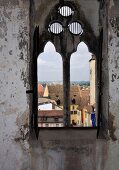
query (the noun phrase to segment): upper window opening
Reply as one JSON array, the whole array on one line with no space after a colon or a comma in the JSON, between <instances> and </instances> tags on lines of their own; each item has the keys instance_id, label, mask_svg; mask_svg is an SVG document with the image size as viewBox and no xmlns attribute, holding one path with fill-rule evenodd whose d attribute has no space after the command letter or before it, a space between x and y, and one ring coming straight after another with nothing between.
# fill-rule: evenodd
<instances>
[{"instance_id":1,"label":"upper window opening","mask_svg":"<svg viewBox=\"0 0 119 170\"><path fill-rule=\"evenodd\" d=\"M77 22L71 22L73 23L69 24L69 29L72 34L77 34L75 35L80 34L80 36L83 32L83 31L82 27L80 23L76 21Z\"/></svg>"},{"instance_id":2,"label":"upper window opening","mask_svg":"<svg viewBox=\"0 0 119 170\"><path fill-rule=\"evenodd\" d=\"M78 21L74 21L76 22L73 22L68 25L69 31L73 34L77 35L81 35L83 32L82 26L81 25ZM52 33L57 35L58 34L62 33L64 30L64 29L61 23L59 22L53 22L49 24L49 26L48 31Z\"/></svg>"},{"instance_id":3,"label":"upper window opening","mask_svg":"<svg viewBox=\"0 0 119 170\"><path fill-rule=\"evenodd\" d=\"M54 22L50 24L48 29L49 31L50 32L54 34L60 34L63 30L63 26L58 22Z\"/></svg>"},{"instance_id":4,"label":"upper window opening","mask_svg":"<svg viewBox=\"0 0 119 170\"><path fill-rule=\"evenodd\" d=\"M64 6L60 7L58 12L63 16L66 17L70 16L75 12L68 6Z\"/></svg>"}]
</instances>

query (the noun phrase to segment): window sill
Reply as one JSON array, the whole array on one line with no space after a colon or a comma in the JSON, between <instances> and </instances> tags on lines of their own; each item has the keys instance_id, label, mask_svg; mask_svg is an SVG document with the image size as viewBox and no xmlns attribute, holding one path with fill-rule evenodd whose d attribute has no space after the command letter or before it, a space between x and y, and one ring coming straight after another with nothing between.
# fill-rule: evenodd
<instances>
[{"instance_id":1,"label":"window sill","mask_svg":"<svg viewBox=\"0 0 119 170\"><path fill-rule=\"evenodd\" d=\"M40 127L39 130L39 139L46 140L53 140L51 139L60 140L72 140L70 139L74 140L87 139L97 139L97 127L93 128L94 127L51 127L53 128L45 127Z\"/></svg>"}]
</instances>

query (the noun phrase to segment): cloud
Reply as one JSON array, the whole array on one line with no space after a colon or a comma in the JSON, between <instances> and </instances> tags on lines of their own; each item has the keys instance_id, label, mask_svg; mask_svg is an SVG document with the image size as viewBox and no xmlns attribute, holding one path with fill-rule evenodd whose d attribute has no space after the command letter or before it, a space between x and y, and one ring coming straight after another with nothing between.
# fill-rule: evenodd
<instances>
[{"instance_id":1,"label":"cloud","mask_svg":"<svg viewBox=\"0 0 119 170\"><path fill-rule=\"evenodd\" d=\"M70 74L71 80L74 80L77 81L75 80L79 81L77 80L81 81L85 81L89 80L89 61L91 57L91 53L89 53L88 48L85 43L82 42L78 45L77 50L76 52L72 54L71 58L70 67Z\"/></svg>"},{"instance_id":2,"label":"cloud","mask_svg":"<svg viewBox=\"0 0 119 170\"><path fill-rule=\"evenodd\" d=\"M60 54L56 52L54 45L50 42L48 42L45 47L44 50L44 52L39 55L38 60L38 80L41 81L58 81L63 79L62 58ZM85 80L89 80L89 60L91 57L91 53L89 53L88 49L85 43L81 42L78 46L76 52L72 54L71 58L71 62L70 69L71 80L80 80L78 81Z\"/></svg>"},{"instance_id":3,"label":"cloud","mask_svg":"<svg viewBox=\"0 0 119 170\"><path fill-rule=\"evenodd\" d=\"M43 60L42 58L38 57L38 66L43 65L47 65L47 61Z\"/></svg>"},{"instance_id":4,"label":"cloud","mask_svg":"<svg viewBox=\"0 0 119 170\"><path fill-rule=\"evenodd\" d=\"M56 52L54 45L50 42L48 42L45 47L44 50L44 52L39 55L38 60L38 80L41 81L55 81L55 80L57 81L62 80L62 58L60 54Z\"/></svg>"}]
</instances>

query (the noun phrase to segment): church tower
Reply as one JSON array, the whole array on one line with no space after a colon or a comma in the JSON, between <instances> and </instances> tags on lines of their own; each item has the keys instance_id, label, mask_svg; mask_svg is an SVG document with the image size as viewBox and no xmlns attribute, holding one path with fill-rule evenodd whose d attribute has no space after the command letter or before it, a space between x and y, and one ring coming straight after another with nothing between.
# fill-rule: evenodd
<instances>
[{"instance_id":1,"label":"church tower","mask_svg":"<svg viewBox=\"0 0 119 170\"><path fill-rule=\"evenodd\" d=\"M95 104L95 78L96 77L95 73L96 75L95 70L95 57L93 54L92 57L89 61L90 73L90 104L93 105Z\"/></svg>"}]
</instances>

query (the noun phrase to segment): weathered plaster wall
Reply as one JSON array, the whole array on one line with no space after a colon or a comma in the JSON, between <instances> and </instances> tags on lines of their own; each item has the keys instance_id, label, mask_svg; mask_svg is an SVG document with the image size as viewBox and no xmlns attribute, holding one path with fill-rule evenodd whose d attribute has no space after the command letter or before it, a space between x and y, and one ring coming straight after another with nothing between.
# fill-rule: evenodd
<instances>
[{"instance_id":1,"label":"weathered plaster wall","mask_svg":"<svg viewBox=\"0 0 119 170\"><path fill-rule=\"evenodd\" d=\"M103 47L102 56L102 61L101 59L102 66L101 93L101 112L102 116L101 120L102 128L102 132L106 139L105 141L99 140L97 142L97 156L98 160L97 163L97 167L98 169L111 170L118 170L119 164L119 111L119 80L118 82L119 76L119 69L118 65L119 51L119 34L118 36L119 30L119 11L118 13L119 2L115 0L112 0L108 1L104 1L102 6L101 7L100 13L101 25L103 29L103 40L102 49ZM102 155L102 160L101 158Z\"/></svg>"},{"instance_id":2,"label":"weathered plaster wall","mask_svg":"<svg viewBox=\"0 0 119 170\"><path fill-rule=\"evenodd\" d=\"M108 67L109 73L108 71L109 77L109 105L108 118L109 132L110 140L108 144L108 157L105 170L112 169L118 170L119 164L119 9L118 11L119 5L119 1L117 0L110 0L109 4L108 5Z\"/></svg>"},{"instance_id":3,"label":"weathered plaster wall","mask_svg":"<svg viewBox=\"0 0 119 170\"><path fill-rule=\"evenodd\" d=\"M100 66L101 72L100 77L100 90L101 88L100 95L100 111L101 119L101 123L100 123L103 134L103 136L106 136L108 132L107 133L108 129L108 106L109 90L109 79L108 68L108 49L108 18L108 4L106 0L105 2L100 4L100 26L102 41L101 45L102 49L102 54L99 59L100 61Z\"/></svg>"},{"instance_id":4,"label":"weathered plaster wall","mask_svg":"<svg viewBox=\"0 0 119 170\"><path fill-rule=\"evenodd\" d=\"M28 108L26 92L27 84L27 70L29 51L29 1L22 2L21 0L17 1L0 1L0 170L6 170L10 169L12 170L16 169L20 170L23 169L27 169L29 163L28 159L29 151L29 146L26 140L22 140L27 133L28 125Z\"/></svg>"},{"instance_id":5,"label":"weathered plaster wall","mask_svg":"<svg viewBox=\"0 0 119 170\"><path fill-rule=\"evenodd\" d=\"M109 80L110 84L109 89L109 115L112 119L112 124L114 136L114 140L119 139L119 103L119 11L116 9L118 5L119 7L119 2L117 1L110 1L109 12L109 16L108 20L109 24L108 33L109 38L108 41L108 48L109 64L108 62L109 68Z\"/></svg>"},{"instance_id":6,"label":"weathered plaster wall","mask_svg":"<svg viewBox=\"0 0 119 170\"><path fill-rule=\"evenodd\" d=\"M32 146L31 153L32 164L31 169L38 170L38 169L43 170L75 170L80 170L78 169L85 170L95 170L96 166L96 155L95 157L96 149L96 130L89 131L85 130L73 129L61 129L63 130L58 129L58 130L54 129L50 129L50 131L47 129L42 129L39 134L39 138L38 141L34 140L31 141Z\"/></svg>"},{"instance_id":7,"label":"weathered plaster wall","mask_svg":"<svg viewBox=\"0 0 119 170\"><path fill-rule=\"evenodd\" d=\"M98 28L99 24L99 1L95 0L89 0L91 1L87 0L74 0L79 3L81 7L81 11L83 11L86 18L88 22L89 22L93 29L95 36L99 36L99 26Z\"/></svg>"}]
</instances>

